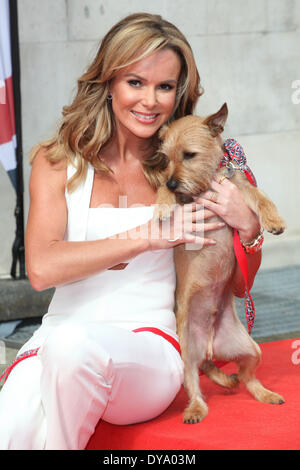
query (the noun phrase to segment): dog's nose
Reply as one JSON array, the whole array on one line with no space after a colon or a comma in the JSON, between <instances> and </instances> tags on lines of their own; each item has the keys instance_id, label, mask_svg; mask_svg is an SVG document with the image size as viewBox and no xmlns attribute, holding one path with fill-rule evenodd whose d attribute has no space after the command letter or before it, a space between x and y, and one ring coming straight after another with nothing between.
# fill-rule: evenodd
<instances>
[{"instance_id":1,"label":"dog's nose","mask_svg":"<svg viewBox=\"0 0 300 470\"><path fill-rule=\"evenodd\" d=\"M174 190L176 189L178 185L178 181L176 181L176 180L172 178L168 180L166 184L167 186L170 190Z\"/></svg>"}]
</instances>

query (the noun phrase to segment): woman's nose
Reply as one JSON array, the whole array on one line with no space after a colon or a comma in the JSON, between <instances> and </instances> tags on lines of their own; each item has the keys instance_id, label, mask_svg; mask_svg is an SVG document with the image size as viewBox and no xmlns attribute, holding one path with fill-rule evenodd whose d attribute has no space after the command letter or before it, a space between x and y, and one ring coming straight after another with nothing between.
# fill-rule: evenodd
<instances>
[{"instance_id":1,"label":"woman's nose","mask_svg":"<svg viewBox=\"0 0 300 470\"><path fill-rule=\"evenodd\" d=\"M143 104L148 108L153 108L157 103L157 101L156 90L151 87L146 87L143 98Z\"/></svg>"}]
</instances>

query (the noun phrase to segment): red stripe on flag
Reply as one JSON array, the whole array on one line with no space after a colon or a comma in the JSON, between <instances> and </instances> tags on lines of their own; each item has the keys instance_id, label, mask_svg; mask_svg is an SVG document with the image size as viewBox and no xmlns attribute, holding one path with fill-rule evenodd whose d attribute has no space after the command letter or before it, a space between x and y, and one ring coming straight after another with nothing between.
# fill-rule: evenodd
<instances>
[{"instance_id":1,"label":"red stripe on flag","mask_svg":"<svg viewBox=\"0 0 300 470\"><path fill-rule=\"evenodd\" d=\"M0 104L5 104L6 102L6 90L5 83L4 81L0 79Z\"/></svg>"},{"instance_id":2,"label":"red stripe on flag","mask_svg":"<svg viewBox=\"0 0 300 470\"><path fill-rule=\"evenodd\" d=\"M6 99L4 104L0 104L0 145L8 142L12 140L12 136L16 134L15 123L14 108L13 85L12 77L8 77L10 78L5 79L5 91L6 89L5 95Z\"/></svg>"}]
</instances>

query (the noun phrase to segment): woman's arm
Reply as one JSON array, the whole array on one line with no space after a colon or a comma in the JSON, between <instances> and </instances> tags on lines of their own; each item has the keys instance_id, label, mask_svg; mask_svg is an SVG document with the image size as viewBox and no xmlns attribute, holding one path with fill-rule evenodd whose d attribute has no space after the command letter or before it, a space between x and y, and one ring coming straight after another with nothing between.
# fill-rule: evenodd
<instances>
[{"instance_id":1,"label":"woman's arm","mask_svg":"<svg viewBox=\"0 0 300 470\"><path fill-rule=\"evenodd\" d=\"M144 239L106 239L94 241L72 242L64 241L64 236L67 224L67 208L65 199L66 165L49 163L45 157L44 151L39 151L33 163L29 186L30 192L30 205L25 240L26 265L29 278L34 289L41 290L82 279L123 262L148 249L149 245L148 241Z\"/></svg>"}]
</instances>

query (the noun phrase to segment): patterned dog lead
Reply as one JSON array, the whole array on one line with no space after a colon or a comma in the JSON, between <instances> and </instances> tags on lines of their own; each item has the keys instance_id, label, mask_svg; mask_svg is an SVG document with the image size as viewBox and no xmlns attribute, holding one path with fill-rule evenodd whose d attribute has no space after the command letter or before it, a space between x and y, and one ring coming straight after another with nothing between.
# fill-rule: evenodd
<instances>
[{"instance_id":1,"label":"patterned dog lead","mask_svg":"<svg viewBox=\"0 0 300 470\"><path fill-rule=\"evenodd\" d=\"M227 176L228 178L232 177L235 171L243 171L250 183L257 187L256 180L251 170L247 164L245 153L241 145L235 140L230 138L226 140L223 145L224 149L224 156L219 164L219 168L226 166L227 170ZM245 284L245 313L249 336L254 325L255 315L255 308L250 293L248 278L248 269L247 258L239 237L238 231L234 228L233 242L235 255L243 276Z\"/></svg>"},{"instance_id":2,"label":"patterned dog lead","mask_svg":"<svg viewBox=\"0 0 300 470\"><path fill-rule=\"evenodd\" d=\"M229 178L233 175L235 170L243 171L250 183L251 183L257 187L257 183L253 173L247 164L246 156L242 147L235 139L230 138L224 141L223 147L225 151L223 158L218 166L221 167L226 166L227 168Z\"/></svg>"},{"instance_id":3,"label":"patterned dog lead","mask_svg":"<svg viewBox=\"0 0 300 470\"><path fill-rule=\"evenodd\" d=\"M4 378L4 383L5 383L10 373L15 366L20 362L30 357L36 356L38 352L39 348L35 348L27 351L17 356L15 360L12 362L10 366L6 368L4 372L1 376L0 379L0 383Z\"/></svg>"}]
</instances>

